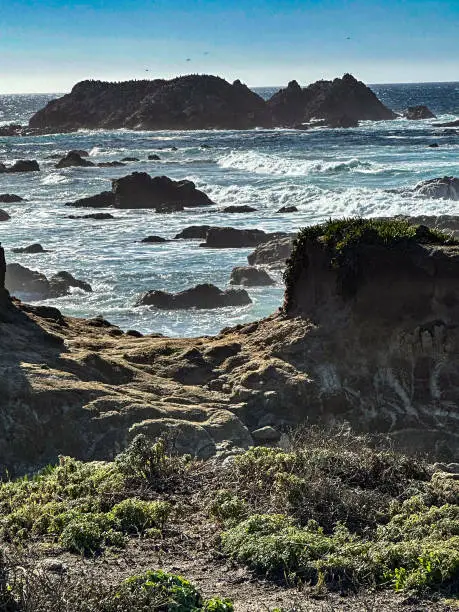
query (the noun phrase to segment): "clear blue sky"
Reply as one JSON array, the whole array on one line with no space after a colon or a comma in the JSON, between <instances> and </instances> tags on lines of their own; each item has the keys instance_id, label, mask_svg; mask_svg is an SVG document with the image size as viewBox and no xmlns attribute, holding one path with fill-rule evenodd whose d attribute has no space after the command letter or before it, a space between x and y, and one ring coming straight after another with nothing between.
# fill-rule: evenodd
<instances>
[{"instance_id":1,"label":"clear blue sky","mask_svg":"<svg viewBox=\"0 0 459 612\"><path fill-rule=\"evenodd\" d=\"M218 74L230 80L239 78L251 86L283 85L293 78L304 84L322 78L331 78L349 72L369 83L459 80L459 0L324 0L249 0L95 0L83 2L68 0L0 0L0 92L67 92L75 82L87 78L116 79L168 77L193 72Z\"/></svg>"}]
</instances>

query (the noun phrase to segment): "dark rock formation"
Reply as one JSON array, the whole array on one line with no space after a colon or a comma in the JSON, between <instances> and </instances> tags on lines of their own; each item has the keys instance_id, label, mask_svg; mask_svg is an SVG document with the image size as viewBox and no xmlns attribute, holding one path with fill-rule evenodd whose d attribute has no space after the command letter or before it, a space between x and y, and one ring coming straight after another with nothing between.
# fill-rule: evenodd
<instances>
[{"instance_id":1,"label":"dark rock formation","mask_svg":"<svg viewBox=\"0 0 459 612\"><path fill-rule=\"evenodd\" d=\"M138 301L136 305L146 305L168 310L179 309L188 309L192 308L201 309L211 309L229 306L237 306L251 304L251 299L245 290L238 290L230 289L223 291L217 287L211 284L201 284L193 288L174 294L162 291L151 291L142 296Z\"/></svg>"},{"instance_id":2,"label":"dark rock formation","mask_svg":"<svg viewBox=\"0 0 459 612\"><path fill-rule=\"evenodd\" d=\"M168 242L168 240L164 238L159 236L151 235L152 236L148 236L140 241L142 243L163 243Z\"/></svg>"},{"instance_id":3,"label":"dark rock formation","mask_svg":"<svg viewBox=\"0 0 459 612\"><path fill-rule=\"evenodd\" d=\"M14 194L10 194L6 193L7 194L0 194L0 202L5 203L15 203L20 202L24 200L23 198Z\"/></svg>"},{"instance_id":4,"label":"dark rock formation","mask_svg":"<svg viewBox=\"0 0 459 612\"><path fill-rule=\"evenodd\" d=\"M11 219L10 215L5 211L2 209L0 209L0 222L7 221Z\"/></svg>"},{"instance_id":5,"label":"dark rock formation","mask_svg":"<svg viewBox=\"0 0 459 612\"><path fill-rule=\"evenodd\" d=\"M251 286L267 286L274 285L275 281L269 276L265 270L250 266L243 267L236 267L231 271L230 284L234 285Z\"/></svg>"},{"instance_id":6,"label":"dark rock formation","mask_svg":"<svg viewBox=\"0 0 459 612\"><path fill-rule=\"evenodd\" d=\"M284 267L286 260L290 257L293 246L293 237L280 237L272 239L267 242L260 245L248 257L249 264L253 266L260 265L267 265L277 267Z\"/></svg>"},{"instance_id":7,"label":"dark rock formation","mask_svg":"<svg viewBox=\"0 0 459 612\"><path fill-rule=\"evenodd\" d=\"M11 136L15 136L19 135L21 130L23 126L20 124L15 124L13 123L8 125L0 126L0 137Z\"/></svg>"},{"instance_id":8,"label":"dark rock formation","mask_svg":"<svg viewBox=\"0 0 459 612\"><path fill-rule=\"evenodd\" d=\"M115 218L112 214L108 213L92 213L94 214L80 215L71 215L67 216L67 218L72 219L82 219L103 220L108 220L115 219Z\"/></svg>"},{"instance_id":9,"label":"dark rock formation","mask_svg":"<svg viewBox=\"0 0 459 612\"><path fill-rule=\"evenodd\" d=\"M355 125L360 120L383 120L392 119L397 116L381 103L373 92L361 82L356 80L352 75L345 74L342 79L336 79L332 81L319 81L302 89L295 80L290 83L287 88L276 93L267 103L272 113L274 124L288 127L307 122L313 119L324 119L326 123L334 127L346 127Z\"/></svg>"},{"instance_id":10,"label":"dark rock formation","mask_svg":"<svg viewBox=\"0 0 459 612\"><path fill-rule=\"evenodd\" d=\"M170 80L138 81L111 83L96 81L84 81L76 84L70 93L49 103L31 118L29 124L31 128L53 128L57 130L87 128L182 129L210 129L215 128L244 129L271 124L264 100L238 81L232 84L218 77L203 75L189 75Z\"/></svg>"},{"instance_id":11,"label":"dark rock formation","mask_svg":"<svg viewBox=\"0 0 459 612\"><path fill-rule=\"evenodd\" d=\"M160 156L156 154L149 154L147 159L150 161L160 161Z\"/></svg>"},{"instance_id":12,"label":"dark rock formation","mask_svg":"<svg viewBox=\"0 0 459 612\"><path fill-rule=\"evenodd\" d=\"M93 167L96 165L90 161L85 159L76 151L70 151L67 155L60 159L55 166L57 168L78 167L78 166L83 167Z\"/></svg>"},{"instance_id":13,"label":"dark rock formation","mask_svg":"<svg viewBox=\"0 0 459 612\"><path fill-rule=\"evenodd\" d=\"M87 150L79 149L75 149L68 152L68 155L72 154L76 154L80 156L81 157L89 157L89 153Z\"/></svg>"},{"instance_id":14,"label":"dark rock formation","mask_svg":"<svg viewBox=\"0 0 459 612\"><path fill-rule=\"evenodd\" d=\"M437 143L432 143L427 146L430 148L439 148L439 144Z\"/></svg>"},{"instance_id":15,"label":"dark rock formation","mask_svg":"<svg viewBox=\"0 0 459 612\"><path fill-rule=\"evenodd\" d=\"M227 207L222 210L222 212L227 213L248 213L257 211L257 209L253 207L247 205L235 206L237 205L233 205Z\"/></svg>"},{"instance_id":16,"label":"dark rock formation","mask_svg":"<svg viewBox=\"0 0 459 612\"><path fill-rule=\"evenodd\" d=\"M6 169L6 172L13 173L29 172L36 171L40 171L39 163L35 160L18 160L11 166Z\"/></svg>"},{"instance_id":17,"label":"dark rock formation","mask_svg":"<svg viewBox=\"0 0 459 612\"><path fill-rule=\"evenodd\" d=\"M414 187L414 191L419 194L431 198L438 199L459 200L459 178L451 177L445 177L426 180L419 183Z\"/></svg>"},{"instance_id":18,"label":"dark rock formation","mask_svg":"<svg viewBox=\"0 0 459 612\"><path fill-rule=\"evenodd\" d=\"M26 247L18 248L14 248L13 247L12 252L16 253L33 254L48 252L42 247L42 245L38 243L34 243Z\"/></svg>"},{"instance_id":19,"label":"dark rock formation","mask_svg":"<svg viewBox=\"0 0 459 612\"><path fill-rule=\"evenodd\" d=\"M121 162L138 162L140 161L139 158L128 156L121 159Z\"/></svg>"},{"instance_id":20,"label":"dark rock formation","mask_svg":"<svg viewBox=\"0 0 459 612\"><path fill-rule=\"evenodd\" d=\"M207 225L200 226L190 226L184 229L180 232L173 238L177 239L205 239L208 231L211 226Z\"/></svg>"},{"instance_id":21,"label":"dark rock formation","mask_svg":"<svg viewBox=\"0 0 459 612\"><path fill-rule=\"evenodd\" d=\"M68 294L71 287L76 287L88 292L92 291L91 286L87 283L74 278L69 272L60 272L52 277L48 280L45 275L16 263L6 265L5 286L12 294L26 295L31 299L37 299L41 300L60 297Z\"/></svg>"},{"instance_id":22,"label":"dark rock formation","mask_svg":"<svg viewBox=\"0 0 459 612\"><path fill-rule=\"evenodd\" d=\"M424 105L420 105L418 106L408 107L407 111L404 113L404 117L409 120L420 120L424 119L437 118L428 107Z\"/></svg>"},{"instance_id":23,"label":"dark rock formation","mask_svg":"<svg viewBox=\"0 0 459 612\"><path fill-rule=\"evenodd\" d=\"M291 213L298 212L298 208L297 207L292 205L293 206L284 206L280 208L277 212L278 213Z\"/></svg>"},{"instance_id":24,"label":"dark rock formation","mask_svg":"<svg viewBox=\"0 0 459 612\"><path fill-rule=\"evenodd\" d=\"M286 235L281 233L265 233L264 231L256 229L238 229L230 227L210 227L207 232L206 237L206 242L199 246L210 248L241 248L254 247L266 242L276 237Z\"/></svg>"},{"instance_id":25,"label":"dark rock formation","mask_svg":"<svg viewBox=\"0 0 459 612\"><path fill-rule=\"evenodd\" d=\"M165 176L152 177L146 173L135 172L124 177L112 180L112 192L106 192L78 200L67 205L77 207L113 207L123 209L133 209L140 208L155 209L159 212L164 212L178 210L188 207L205 206L213 203L206 194L196 188L193 182L185 180L175 181Z\"/></svg>"}]
</instances>

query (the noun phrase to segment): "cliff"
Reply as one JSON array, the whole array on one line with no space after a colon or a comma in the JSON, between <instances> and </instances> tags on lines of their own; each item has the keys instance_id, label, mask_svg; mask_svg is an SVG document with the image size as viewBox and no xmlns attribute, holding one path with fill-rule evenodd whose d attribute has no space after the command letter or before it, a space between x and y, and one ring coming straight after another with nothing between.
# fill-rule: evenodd
<instances>
[{"instance_id":1,"label":"cliff","mask_svg":"<svg viewBox=\"0 0 459 612\"><path fill-rule=\"evenodd\" d=\"M325 120L328 124L344 127L354 125L360 120L377 120L394 118L395 114L384 106L370 89L350 75L331 81L320 81L302 89L294 80L287 88L277 93L267 102L238 80L231 84L219 77L208 75L187 75L170 80L136 81L113 83L98 81L84 81L75 85L70 93L50 102L30 119L29 128L47 132L51 130L62 131L83 128L100 128L111 129L122 128L151 130L222 129L248 129L256 127L293 126L316 117Z\"/></svg>"},{"instance_id":2,"label":"cliff","mask_svg":"<svg viewBox=\"0 0 459 612\"><path fill-rule=\"evenodd\" d=\"M268 425L281 430L302 422L350 422L358 431L390 433L399 446L451 459L458 456L459 352L459 245L446 236L418 225L417 229L403 221L343 222L306 229L297 241L286 272L286 296L282 311L264 320L224 330L213 338L175 339L127 334L100 318L84 320L62 316L56 308L33 307L5 299L0 310L1 371L0 418L0 463L15 474L54 461L59 453L87 460L113 457L138 432L154 436L164 431L172 432L178 451L209 458L224 440L243 448L253 443L252 432Z\"/></svg>"}]
</instances>

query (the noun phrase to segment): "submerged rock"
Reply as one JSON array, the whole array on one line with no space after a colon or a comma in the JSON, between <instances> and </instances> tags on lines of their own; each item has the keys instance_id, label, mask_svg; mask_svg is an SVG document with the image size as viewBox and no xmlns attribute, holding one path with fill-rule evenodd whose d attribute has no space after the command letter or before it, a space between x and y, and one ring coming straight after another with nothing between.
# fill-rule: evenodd
<instances>
[{"instance_id":1,"label":"submerged rock","mask_svg":"<svg viewBox=\"0 0 459 612\"><path fill-rule=\"evenodd\" d=\"M222 212L227 213L248 213L257 211L257 209L253 207L247 205L237 206L233 205L227 207L222 210Z\"/></svg>"},{"instance_id":2,"label":"submerged rock","mask_svg":"<svg viewBox=\"0 0 459 612\"><path fill-rule=\"evenodd\" d=\"M67 218L72 219L82 219L103 220L108 220L115 219L115 218L112 214L108 213L92 213L94 214L80 215L71 215L67 216Z\"/></svg>"},{"instance_id":3,"label":"submerged rock","mask_svg":"<svg viewBox=\"0 0 459 612\"><path fill-rule=\"evenodd\" d=\"M428 107L424 105L419 105L417 106L408 107L408 108L404 114L404 117L409 120L420 120L424 119L437 118Z\"/></svg>"},{"instance_id":4,"label":"submerged rock","mask_svg":"<svg viewBox=\"0 0 459 612\"><path fill-rule=\"evenodd\" d=\"M6 193L7 194L0 194L0 202L5 203L15 203L20 202L25 200L21 197L14 194L10 194Z\"/></svg>"},{"instance_id":5,"label":"submerged rock","mask_svg":"<svg viewBox=\"0 0 459 612\"><path fill-rule=\"evenodd\" d=\"M38 243L34 243L26 247L20 248L20 247L12 249L12 252L17 253L32 254L43 253L47 252L42 246L42 245Z\"/></svg>"},{"instance_id":6,"label":"submerged rock","mask_svg":"<svg viewBox=\"0 0 459 612\"><path fill-rule=\"evenodd\" d=\"M10 215L4 210L2 209L0 209L0 222L5 221L7 221L11 219Z\"/></svg>"},{"instance_id":7,"label":"submerged rock","mask_svg":"<svg viewBox=\"0 0 459 612\"><path fill-rule=\"evenodd\" d=\"M201 284L193 288L174 294L162 291L151 291L142 296L138 301L136 305L145 305L167 310L196 308L197 309L210 309L228 306L235 306L246 305L252 303L250 298L245 290L239 290L229 289L224 291L211 284Z\"/></svg>"},{"instance_id":8,"label":"submerged rock","mask_svg":"<svg viewBox=\"0 0 459 612\"><path fill-rule=\"evenodd\" d=\"M298 208L296 206L292 205L290 206L284 206L280 208L280 209L275 212L279 213L291 213L298 212Z\"/></svg>"},{"instance_id":9,"label":"submerged rock","mask_svg":"<svg viewBox=\"0 0 459 612\"><path fill-rule=\"evenodd\" d=\"M266 271L252 266L247 266L243 267L236 267L231 271L230 284L234 285L251 286L267 286L274 285L275 281L270 277Z\"/></svg>"},{"instance_id":10,"label":"submerged rock","mask_svg":"<svg viewBox=\"0 0 459 612\"><path fill-rule=\"evenodd\" d=\"M59 160L55 167L59 169L61 168L74 167L93 167L96 165L90 161L83 158L77 150L71 151L65 156Z\"/></svg>"},{"instance_id":11,"label":"submerged rock","mask_svg":"<svg viewBox=\"0 0 459 612\"><path fill-rule=\"evenodd\" d=\"M18 160L11 166L6 169L6 172L12 173L31 172L40 171L39 163L35 160Z\"/></svg>"},{"instance_id":12,"label":"submerged rock","mask_svg":"<svg viewBox=\"0 0 459 612\"><path fill-rule=\"evenodd\" d=\"M414 191L419 194L431 198L438 199L459 200L459 178L444 176L446 177L426 180L419 183L414 187Z\"/></svg>"},{"instance_id":13,"label":"submerged rock","mask_svg":"<svg viewBox=\"0 0 459 612\"><path fill-rule=\"evenodd\" d=\"M126 164L119 161L109 161L107 162L101 162L97 163L97 166L100 167L122 167L126 165Z\"/></svg>"},{"instance_id":14,"label":"submerged rock","mask_svg":"<svg viewBox=\"0 0 459 612\"><path fill-rule=\"evenodd\" d=\"M139 158L135 157L128 156L121 159L121 162L138 162L140 161Z\"/></svg>"},{"instance_id":15,"label":"submerged rock","mask_svg":"<svg viewBox=\"0 0 459 612\"><path fill-rule=\"evenodd\" d=\"M160 156L156 154L149 154L147 159L150 161L160 161Z\"/></svg>"},{"instance_id":16,"label":"submerged rock","mask_svg":"<svg viewBox=\"0 0 459 612\"><path fill-rule=\"evenodd\" d=\"M153 235L152 236L148 236L140 241L142 243L162 243L169 242L168 240L162 237Z\"/></svg>"},{"instance_id":17,"label":"submerged rock","mask_svg":"<svg viewBox=\"0 0 459 612\"><path fill-rule=\"evenodd\" d=\"M438 123L433 124L434 127L442 127L446 128L455 127L459 127L459 119L451 121L450 122Z\"/></svg>"}]
</instances>

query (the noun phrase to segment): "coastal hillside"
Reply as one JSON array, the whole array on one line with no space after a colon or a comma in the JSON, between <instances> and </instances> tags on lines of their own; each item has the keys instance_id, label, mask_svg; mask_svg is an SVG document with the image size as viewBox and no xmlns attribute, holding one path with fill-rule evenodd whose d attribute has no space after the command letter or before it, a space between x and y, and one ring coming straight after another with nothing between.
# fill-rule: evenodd
<instances>
[{"instance_id":1,"label":"coastal hillside","mask_svg":"<svg viewBox=\"0 0 459 612\"><path fill-rule=\"evenodd\" d=\"M70 93L50 102L30 119L29 128L50 131L103 128L108 129L124 128L146 130L248 129L258 127L285 127L319 118L329 125L346 127L357 124L359 120L378 120L395 118L395 114L382 104L370 89L350 75L331 81L320 81L302 90L296 82L290 83L288 88L277 93L267 103L238 80L231 84L219 77L208 75L187 75L170 80L136 81L113 83L98 81L84 81L75 85Z\"/></svg>"}]
</instances>

